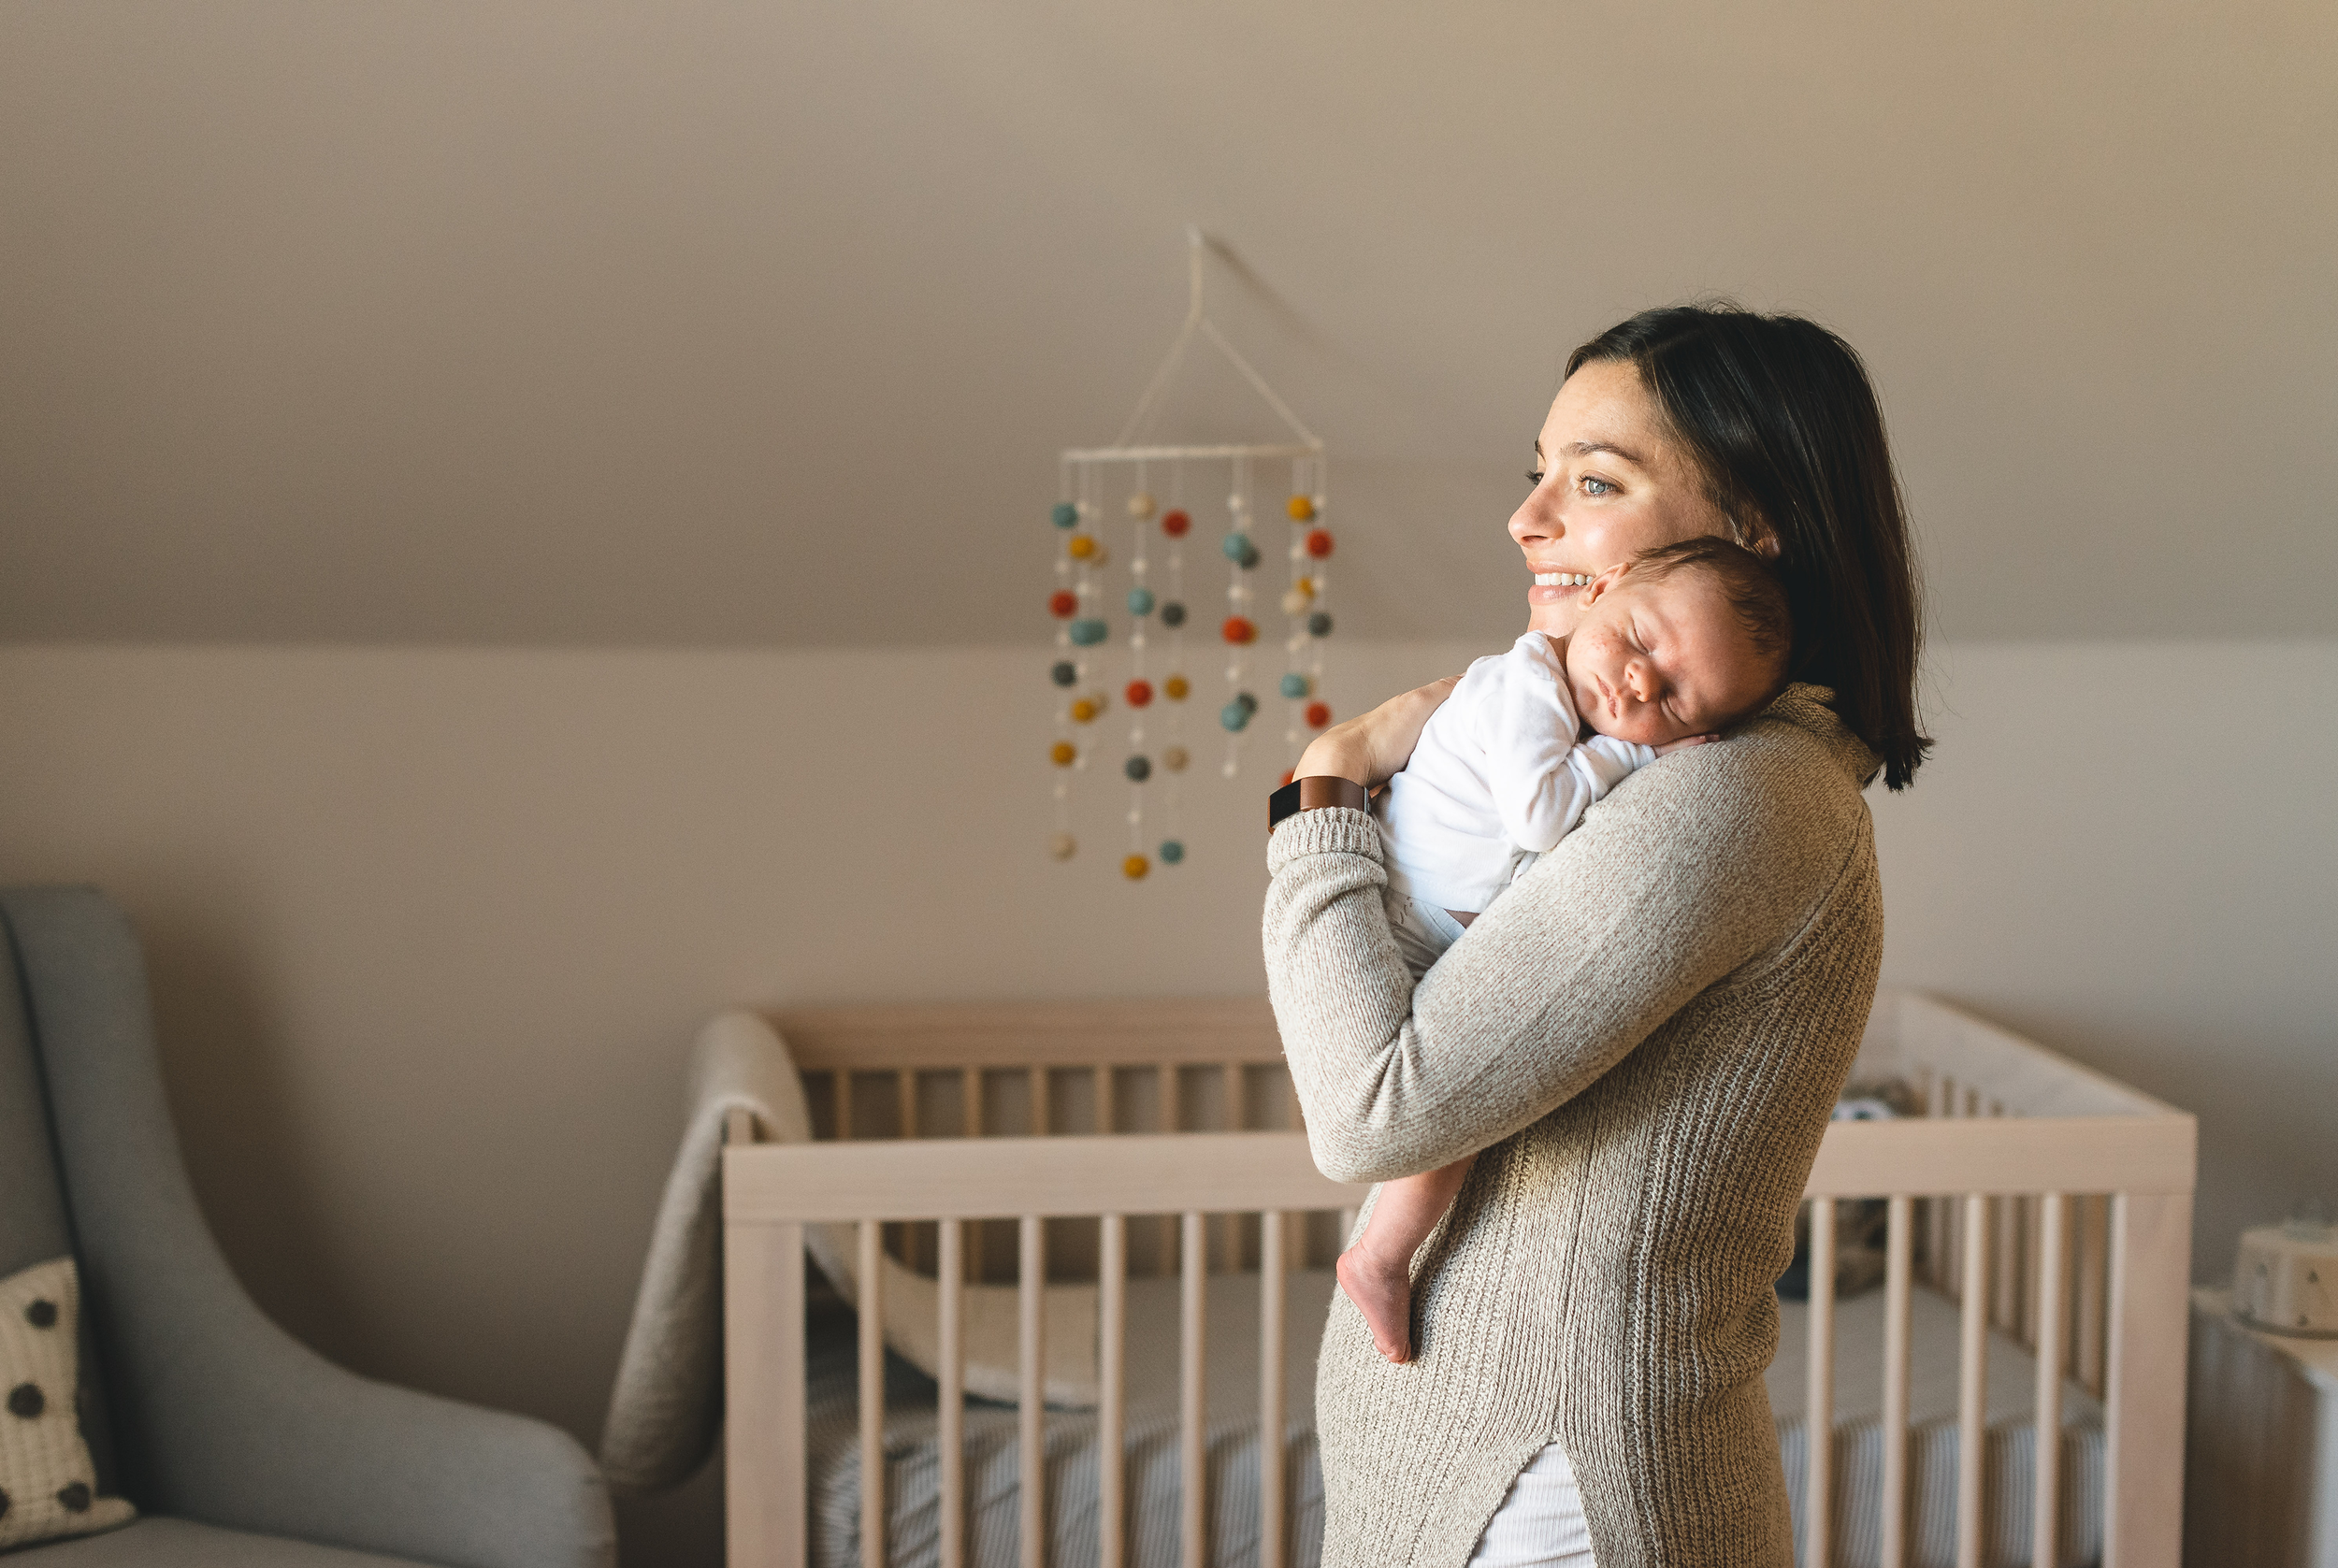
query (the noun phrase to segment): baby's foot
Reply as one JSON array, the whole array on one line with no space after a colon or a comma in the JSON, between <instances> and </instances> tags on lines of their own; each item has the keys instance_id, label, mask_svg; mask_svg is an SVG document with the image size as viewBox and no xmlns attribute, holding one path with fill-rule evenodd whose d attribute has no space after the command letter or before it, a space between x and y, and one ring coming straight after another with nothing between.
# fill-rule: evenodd
<instances>
[{"instance_id":1,"label":"baby's foot","mask_svg":"<svg viewBox=\"0 0 2338 1568\"><path fill-rule=\"evenodd\" d=\"M1361 1243L1342 1253L1335 1261L1335 1273L1341 1287L1361 1312L1372 1334L1377 1350L1392 1363L1407 1363L1412 1358L1409 1331L1409 1296L1408 1259L1391 1267L1370 1254Z\"/></svg>"}]
</instances>

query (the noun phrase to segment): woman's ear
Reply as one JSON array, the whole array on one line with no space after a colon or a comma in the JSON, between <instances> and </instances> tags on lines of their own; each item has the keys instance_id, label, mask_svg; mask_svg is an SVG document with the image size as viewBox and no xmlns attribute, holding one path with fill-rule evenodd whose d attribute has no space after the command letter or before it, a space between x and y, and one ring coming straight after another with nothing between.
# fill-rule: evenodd
<instances>
[{"instance_id":1,"label":"woman's ear","mask_svg":"<svg viewBox=\"0 0 2338 1568\"><path fill-rule=\"evenodd\" d=\"M1757 516L1742 521L1732 515L1727 519L1732 540L1766 561L1775 562L1782 553L1778 534L1767 523Z\"/></svg>"}]
</instances>

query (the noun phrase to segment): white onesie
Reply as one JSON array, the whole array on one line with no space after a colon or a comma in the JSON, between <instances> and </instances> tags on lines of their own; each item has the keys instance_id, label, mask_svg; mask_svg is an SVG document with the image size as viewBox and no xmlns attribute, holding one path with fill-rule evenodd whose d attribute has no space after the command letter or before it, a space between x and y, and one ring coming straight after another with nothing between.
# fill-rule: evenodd
<instances>
[{"instance_id":1,"label":"white onesie","mask_svg":"<svg viewBox=\"0 0 2338 1568\"><path fill-rule=\"evenodd\" d=\"M1589 806L1657 755L1652 748L1597 734L1579 743L1580 722L1566 683L1559 644L1540 632L1528 631L1505 654L1479 658L1432 715L1406 768L1392 778L1378 803L1378 818L1389 870L1388 905L1400 947L1418 972L1463 929L1446 911L1482 912L1531 857L1553 849Z\"/></svg>"}]
</instances>

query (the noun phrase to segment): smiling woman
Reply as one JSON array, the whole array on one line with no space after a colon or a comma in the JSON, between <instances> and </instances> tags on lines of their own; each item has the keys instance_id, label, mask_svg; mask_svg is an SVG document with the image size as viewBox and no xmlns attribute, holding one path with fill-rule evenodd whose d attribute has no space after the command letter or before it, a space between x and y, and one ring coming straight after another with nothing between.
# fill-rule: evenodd
<instances>
[{"instance_id":1,"label":"smiling woman","mask_svg":"<svg viewBox=\"0 0 2338 1568\"><path fill-rule=\"evenodd\" d=\"M1368 811L1306 803L1271 833L1264 936L1271 995L1317 1163L1336 1179L1387 1183L1374 1201L1429 1217L1391 1288L1335 1299L1318 1375L1327 1568L1385 1562L1622 1568L1737 1562L1783 1568L1792 1552L1784 1483L1761 1374L1777 1346L1776 1277L1790 1259L1793 1212L1870 1005L1882 950L1882 897L1863 787L1879 774L1904 787L1928 745L1914 721L1917 594L1877 400L1849 346L1811 322L1725 309L1643 312L1578 350L1539 436L1534 490L1508 524L1535 578L1520 657L1550 667L1596 734L1575 754L1711 717L1720 743L1647 747L1603 773L1575 826L1438 935L1441 955L1409 971L1386 894L1410 874ZM1696 610L1661 567L1673 554L1733 561L1788 601L1762 658L1708 657L1716 670L1761 669L1759 687L1694 692L1691 715L1642 710L1672 698ZM1452 684L1440 682L1319 737L1296 771L1378 786L1403 768ZM1775 689L1790 619L1789 685L1750 722L1727 724L1739 702ZM1452 1206L1407 1201L1423 1172L1450 1178ZM1704 604L1717 644L1761 639ZM1462 752L1422 741L1423 765Z\"/></svg>"},{"instance_id":2,"label":"smiling woman","mask_svg":"<svg viewBox=\"0 0 2338 1568\"><path fill-rule=\"evenodd\" d=\"M1882 757L1889 788L1906 788L1930 742L1919 733L1913 704L1913 661L1920 636L1919 587L1880 408L1858 356L1836 335L1807 320L1723 309L1676 307L1641 312L1576 350L1536 447L1535 488L1508 524L1534 573L1596 574L1639 550L1718 533L1774 561L1786 588L1797 632L1793 678L1829 687L1845 723ZM1581 589L1537 584L1528 594L1537 630L1571 630L1570 604Z\"/></svg>"}]
</instances>

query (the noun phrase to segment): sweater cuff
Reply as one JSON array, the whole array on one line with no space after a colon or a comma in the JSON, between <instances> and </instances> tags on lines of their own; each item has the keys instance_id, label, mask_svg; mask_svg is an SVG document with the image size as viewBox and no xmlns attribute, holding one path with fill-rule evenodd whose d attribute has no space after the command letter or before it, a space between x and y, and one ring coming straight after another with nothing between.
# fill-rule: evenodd
<instances>
[{"instance_id":1,"label":"sweater cuff","mask_svg":"<svg viewBox=\"0 0 2338 1568\"><path fill-rule=\"evenodd\" d=\"M1270 876L1277 873L1291 861L1302 856L1329 853L1365 855L1377 862L1381 859L1381 842L1377 825L1368 812L1352 808L1328 807L1296 813L1277 827L1268 840L1268 869Z\"/></svg>"}]
</instances>

